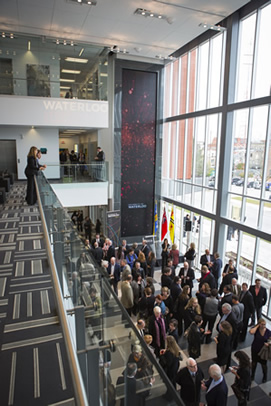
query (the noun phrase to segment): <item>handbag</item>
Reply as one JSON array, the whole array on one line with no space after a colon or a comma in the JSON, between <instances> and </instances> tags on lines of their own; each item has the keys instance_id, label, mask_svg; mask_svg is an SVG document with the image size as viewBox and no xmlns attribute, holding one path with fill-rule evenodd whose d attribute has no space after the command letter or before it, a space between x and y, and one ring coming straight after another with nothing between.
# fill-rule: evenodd
<instances>
[{"instance_id":1,"label":"handbag","mask_svg":"<svg viewBox=\"0 0 271 406\"><path fill-rule=\"evenodd\" d=\"M269 347L264 345L263 346L259 352L258 355L262 360L268 360L269 356Z\"/></svg>"},{"instance_id":2,"label":"handbag","mask_svg":"<svg viewBox=\"0 0 271 406\"><path fill-rule=\"evenodd\" d=\"M240 388L238 382L234 382L231 386L232 389L235 395L238 400L238 401L242 401L245 400L245 396L243 392Z\"/></svg>"}]
</instances>

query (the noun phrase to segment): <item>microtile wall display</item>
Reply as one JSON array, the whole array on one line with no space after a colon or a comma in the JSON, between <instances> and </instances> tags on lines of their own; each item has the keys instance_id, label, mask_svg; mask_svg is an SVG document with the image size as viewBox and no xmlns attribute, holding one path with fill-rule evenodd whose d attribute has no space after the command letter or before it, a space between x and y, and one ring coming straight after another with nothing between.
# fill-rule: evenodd
<instances>
[{"instance_id":1,"label":"microtile wall display","mask_svg":"<svg viewBox=\"0 0 271 406\"><path fill-rule=\"evenodd\" d=\"M43 65L27 64L27 88L28 96L50 97L50 65Z\"/></svg>"},{"instance_id":2,"label":"microtile wall display","mask_svg":"<svg viewBox=\"0 0 271 406\"><path fill-rule=\"evenodd\" d=\"M122 118L121 141L121 236L126 237L131 236L150 235L153 231L154 188L155 172L155 151L156 129L156 108L157 86L157 74L154 72L147 72L127 69L123 69L122 74Z\"/></svg>"}]
</instances>

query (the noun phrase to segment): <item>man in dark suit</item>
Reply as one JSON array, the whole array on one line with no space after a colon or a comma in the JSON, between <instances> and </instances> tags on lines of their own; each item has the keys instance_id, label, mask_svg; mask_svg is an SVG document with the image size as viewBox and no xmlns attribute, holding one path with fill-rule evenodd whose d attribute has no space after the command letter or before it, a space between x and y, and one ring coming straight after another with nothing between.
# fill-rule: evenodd
<instances>
[{"instance_id":1,"label":"man in dark suit","mask_svg":"<svg viewBox=\"0 0 271 406\"><path fill-rule=\"evenodd\" d=\"M206 400L208 406L227 406L228 389L227 385L225 381L224 377L221 372L221 368L216 364L214 364L209 367L209 371L210 379L204 383L201 387L202 389L207 391L205 396Z\"/></svg>"},{"instance_id":2,"label":"man in dark suit","mask_svg":"<svg viewBox=\"0 0 271 406\"><path fill-rule=\"evenodd\" d=\"M96 261L100 266L101 264L101 262L103 258L103 251L101 247L99 246L97 242L94 242L94 246L93 255Z\"/></svg>"},{"instance_id":3,"label":"man in dark suit","mask_svg":"<svg viewBox=\"0 0 271 406\"><path fill-rule=\"evenodd\" d=\"M182 292L181 285L181 280L179 276L175 276L171 285L170 290L170 294L173 300L173 305L174 305L178 297L181 293Z\"/></svg>"},{"instance_id":4,"label":"man in dark suit","mask_svg":"<svg viewBox=\"0 0 271 406\"><path fill-rule=\"evenodd\" d=\"M236 338L238 330L237 321L235 314L232 311L232 306L228 303L224 303L222 306L222 315L216 327L218 332L220 331L220 326L221 322L226 320L226 321L230 323L232 327L231 346L233 346L233 344ZM231 353L230 353L227 361L226 370L228 369L231 363Z\"/></svg>"},{"instance_id":5,"label":"man in dark suit","mask_svg":"<svg viewBox=\"0 0 271 406\"><path fill-rule=\"evenodd\" d=\"M260 278L255 280L255 285L251 285L249 289L249 290L253 297L256 312L257 316L257 323L261 317L262 313L262 307L266 304L267 298L267 293L266 288L265 288L261 286L261 282ZM255 322L255 312L252 316L252 323L254 326Z\"/></svg>"},{"instance_id":6,"label":"man in dark suit","mask_svg":"<svg viewBox=\"0 0 271 406\"><path fill-rule=\"evenodd\" d=\"M100 238L100 235L98 234L96 234L96 236L92 241L92 245L95 249L94 245L96 241L97 242L99 247L103 248L104 242L104 240Z\"/></svg>"},{"instance_id":7,"label":"man in dark suit","mask_svg":"<svg viewBox=\"0 0 271 406\"><path fill-rule=\"evenodd\" d=\"M171 269L169 267L165 267L162 273L161 280L161 287L168 287L170 290L173 280L172 282L171 273Z\"/></svg>"},{"instance_id":8,"label":"man in dark suit","mask_svg":"<svg viewBox=\"0 0 271 406\"><path fill-rule=\"evenodd\" d=\"M244 308L243 325L239 340L241 342L245 341L249 319L255 314L255 307L253 297L251 293L249 292L247 283L243 283L242 285L242 289L239 297L239 301L244 304Z\"/></svg>"},{"instance_id":9,"label":"man in dark suit","mask_svg":"<svg viewBox=\"0 0 271 406\"><path fill-rule=\"evenodd\" d=\"M188 358L186 362L186 367L181 369L178 373L176 378L176 382L181 386L180 393L181 398L186 406L198 406L200 401L201 381L203 380L204 376L202 371L193 358Z\"/></svg>"},{"instance_id":10,"label":"man in dark suit","mask_svg":"<svg viewBox=\"0 0 271 406\"><path fill-rule=\"evenodd\" d=\"M220 258L219 252L218 254L217 251L214 255L214 260L210 269L216 281L216 288L218 288L220 282L221 274L222 265L222 261Z\"/></svg>"},{"instance_id":11,"label":"man in dark suit","mask_svg":"<svg viewBox=\"0 0 271 406\"><path fill-rule=\"evenodd\" d=\"M210 287L210 289L212 289L216 288L216 283L215 279L213 275L208 268L207 265L203 265L201 269L202 276L199 280L198 278L199 284L199 291L203 284L204 283L208 283Z\"/></svg>"},{"instance_id":12,"label":"man in dark suit","mask_svg":"<svg viewBox=\"0 0 271 406\"><path fill-rule=\"evenodd\" d=\"M232 278L230 288L232 293L238 296L239 298L241 291L241 285L239 285L236 278Z\"/></svg>"},{"instance_id":13,"label":"man in dark suit","mask_svg":"<svg viewBox=\"0 0 271 406\"><path fill-rule=\"evenodd\" d=\"M201 265L205 265L210 269L212 267L214 260L214 256L211 254L210 253L209 249L206 249L205 252L206 253L202 255L200 259L200 263Z\"/></svg>"},{"instance_id":14,"label":"man in dark suit","mask_svg":"<svg viewBox=\"0 0 271 406\"><path fill-rule=\"evenodd\" d=\"M224 303L230 303L228 304L232 305L232 293L230 287L230 285L225 285L223 291L224 295L221 300L219 304L219 308L220 316L222 313L221 309Z\"/></svg>"},{"instance_id":15,"label":"man in dark suit","mask_svg":"<svg viewBox=\"0 0 271 406\"><path fill-rule=\"evenodd\" d=\"M147 261L147 259L148 255L150 251L150 249L148 245L146 240L143 239L142 241L142 245L141 250L144 254Z\"/></svg>"},{"instance_id":16,"label":"man in dark suit","mask_svg":"<svg viewBox=\"0 0 271 406\"><path fill-rule=\"evenodd\" d=\"M237 279L238 277L236 273L234 271L234 266L230 266L228 269L228 271L224 276L221 284L219 290L219 294L222 294L224 286L233 284L232 283L232 279L234 278Z\"/></svg>"},{"instance_id":17,"label":"man in dark suit","mask_svg":"<svg viewBox=\"0 0 271 406\"><path fill-rule=\"evenodd\" d=\"M187 285L190 286L190 293L192 294L193 285L193 281L195 278L194 270L193 269L189 267L189 263L185 261L184 264L184 266L180 269L179 274L179 276L181 279L182 280L181 285L182 288Z\"/></svg>"},{"instance_id":18,"label":"man in dark suit","mask_svg":"<svg viewBox=\"0 0 271 406\"><path fill-rule=\"evenodd\" d=\"M116 261L115 257L111 257L110 259L110 263L108 266L107 271L110 279L110 283L113 287L113 288L115 292L117 296L118 294L118 283L120 280L120 276L121 270L120 265L116 263Z\"/></svg>"}]
</instances>

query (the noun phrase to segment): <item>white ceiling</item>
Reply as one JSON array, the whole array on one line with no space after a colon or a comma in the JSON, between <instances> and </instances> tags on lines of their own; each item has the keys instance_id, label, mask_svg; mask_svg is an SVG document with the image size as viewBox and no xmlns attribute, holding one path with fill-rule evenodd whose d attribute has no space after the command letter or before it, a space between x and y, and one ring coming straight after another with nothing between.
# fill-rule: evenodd
<instances>
[{"instance_id":1,"label":"white ceiling","mask_svg":"<svg viewBox=\"0 0 271 406\"><path fill-rule=\"evenodd\" d=\"M109 47L116 45L121 49L125 49L132 55L155 57L159 55L166 57L177 49L184 45L206 30L198 25L202 23L215 24L248 2L248 0L142 0L97 0L97 6L80 5L66 0L0 0L0 30L15 33L26 33L54 38L59 38L81 42L87 42ZM142 8L156 13L160 13L167 16L168 20L161 20L134 15L136 8Z\"/></svg>"}]
</instances>

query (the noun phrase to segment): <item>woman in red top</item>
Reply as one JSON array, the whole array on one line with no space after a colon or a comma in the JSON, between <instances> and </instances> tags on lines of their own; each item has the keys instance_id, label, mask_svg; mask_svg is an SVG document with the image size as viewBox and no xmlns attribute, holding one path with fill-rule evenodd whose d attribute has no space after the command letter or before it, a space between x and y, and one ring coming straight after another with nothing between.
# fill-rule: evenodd
<instances>
[{"instance_id":1,"label":"woman in red top","mask_svg":"<svg viewBox=\"0 0 271 406\"><path fill-rule=\"evenodd\" d=\"M174 243L170 252L170 258L172 258L173 264L173 265L175 268L176 270L176 268L179 263L179 250L177 249L177 245L175 244Z\"/></svg>"}]
</instances>

